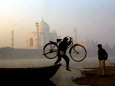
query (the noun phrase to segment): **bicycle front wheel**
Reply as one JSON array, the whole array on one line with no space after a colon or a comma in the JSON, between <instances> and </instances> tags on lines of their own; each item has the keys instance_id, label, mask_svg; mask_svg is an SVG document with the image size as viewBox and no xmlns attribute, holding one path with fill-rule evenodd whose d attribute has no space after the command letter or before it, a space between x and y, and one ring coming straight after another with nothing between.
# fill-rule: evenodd
<instances>
[{"instance_id":1,"label":"bicycle front wheel","mask_svg":"<svg viewBox=\"0 0 115 86\"><path fill-rule=\"evenodd\" d=\"M78 62L82 61L86 58L87 52L84 46L83 46L79 44L77 44L73 45L70 49L69 54L70 52L70 56L74 61Z\"/></svg>"},{"instance_id":2,"label":"bicycle front wheel","mask_svg":"<svg viewBox=\"0 0 115 86\"><path fill-rule=\"evenodd\" d=\"M57 55L58 46L54 43L49 43L45 45L43 49L43 54L46 58L50 59L54 59Z\"/></svg>"}]
</instances>

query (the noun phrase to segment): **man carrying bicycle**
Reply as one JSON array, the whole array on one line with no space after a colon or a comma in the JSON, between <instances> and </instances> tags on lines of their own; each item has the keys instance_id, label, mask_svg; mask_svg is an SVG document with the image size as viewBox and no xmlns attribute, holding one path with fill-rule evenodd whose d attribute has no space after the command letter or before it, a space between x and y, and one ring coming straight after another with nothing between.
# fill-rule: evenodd
<instances>
[{"instance_id":1,"label":"man carrying bicycle","mask_svg":"<svg viewBox=\"0 0 115 86\"><path fill-rule=\"evenodd\" d=\"M71 71L69 68L69 61L70 61L67 55L66 56L66 51L68 47L72 42L72 38L70 38L69 42L67 37L65 37L62 42L59 43L58 50L58 57L57 61L53 64L58 64L61 60L61 58L62 56L66 63L66 70Z\"/></svg>"}]
</instances>

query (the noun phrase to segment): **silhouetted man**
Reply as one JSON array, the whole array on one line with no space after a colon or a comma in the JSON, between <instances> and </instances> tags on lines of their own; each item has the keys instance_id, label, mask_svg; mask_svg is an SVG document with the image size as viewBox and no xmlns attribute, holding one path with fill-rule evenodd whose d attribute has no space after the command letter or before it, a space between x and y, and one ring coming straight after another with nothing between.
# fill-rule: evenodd
<instances>
[{"instance_id":1,"label":"silhouetted man","mask_svg":"<svg viewBox=\"0 0 115 86\"><path fill-rule=\"evenodd\" d=\"M105 49L103 49L101 44L98 44L97 48L98 46L98 53L99 65L101 71L101 75L104 76L105 76L105 61L106 59L107 61L108 55Z\"/></svg>"},{"instance_id":2,"label":"silhouetted man","mask_svg":"<svg viewBox=\"0 0 115 86\"><path fill-rule=\"evenodd\" d=\"M59 43L58 52L58 58L56 62L53 64L56 64L60 62L61 61L61 57L63 57L66 63L66 70L71 71L69 68L69 59L66 54L67 47L71 44L71 38L68 43L68 39L69 38L65 37L62 42Z\"/></svg>"}]
</instances>

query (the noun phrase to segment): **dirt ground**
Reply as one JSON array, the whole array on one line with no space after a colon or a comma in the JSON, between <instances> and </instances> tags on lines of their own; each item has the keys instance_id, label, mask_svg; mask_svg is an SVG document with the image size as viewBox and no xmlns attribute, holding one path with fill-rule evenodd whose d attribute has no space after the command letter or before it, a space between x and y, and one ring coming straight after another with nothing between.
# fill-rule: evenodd
<instances>
[{"instance_id":1,"label":"dirt ground","mask_svg":"<svg viewBox=\"0 0 115 86\"><path fill-rule=\"evenodd\" d=\"M106 72L106 77L101 77L99 68L84 68L83 72L82 70L81 72L83 76L79 78L76 78L73 80L76 84L83 85L98 86L115 86L115 66L106 66L105 71L106 71L105 74Z\"/></svg>"}]
</instances>

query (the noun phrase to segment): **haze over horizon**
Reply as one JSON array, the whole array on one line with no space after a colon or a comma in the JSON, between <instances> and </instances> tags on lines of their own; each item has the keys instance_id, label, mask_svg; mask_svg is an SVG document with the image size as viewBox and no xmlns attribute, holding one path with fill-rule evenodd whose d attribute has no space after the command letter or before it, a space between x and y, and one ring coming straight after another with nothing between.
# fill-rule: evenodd
<instances>
[{"instance_id":1,"label":"haze over horizon","mask_svg":"<svg viewBox=\"0 0 115 86\"><path fill-rule=\"evenodd\" d=\"M43 16L44 20L45 21L49 24L50 28L50 32L51 31L55 30L59 36L63 37L69 35L69 36L73 36L74 30L75 27L77 30L78 41L85 39L83 38L86 38L90 40L98 41L100 43L104 44L108 43L111 46L115 45L114 35L115 33L115 23L114 25L115 19L115 4L114 6L115 0L0 0L0 47L9 46L10 46L11 35L11 31L14 30L15 49L16 48L25 48L26 46L26 38L28 35L30 33L35 30L35 23L37 22L39 23L42 19Z\"/></svg>"}]
</instances>

